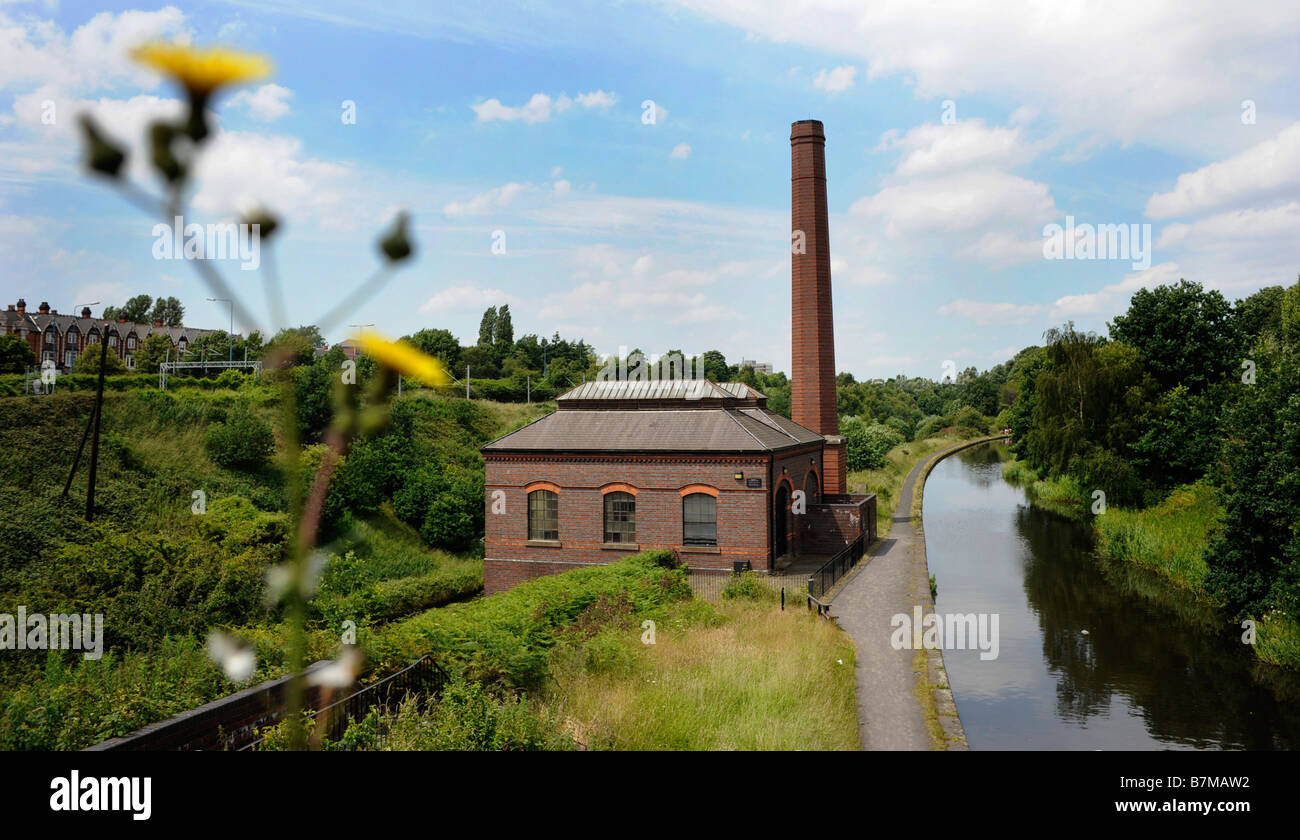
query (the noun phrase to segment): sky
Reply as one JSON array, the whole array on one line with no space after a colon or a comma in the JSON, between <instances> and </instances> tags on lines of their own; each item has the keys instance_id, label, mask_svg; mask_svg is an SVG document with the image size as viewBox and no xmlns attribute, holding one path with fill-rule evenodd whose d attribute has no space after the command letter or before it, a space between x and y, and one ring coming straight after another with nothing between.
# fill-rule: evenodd
<instances>
[{"instance_id":1,"label":"sky","mask_svg":"<svg viewBox=\"0 0 1300 840\"><path fill-rule=\"evenodd\" d=\"M357 288L381 263L375 243L401 209L410 212L417 257L326 336L336 342L364 323L392 336L441 327L472 344L484 308L509 303L516 333L584 339L601 353L721 350L731 362L750 358L790 370L790 123L811 117L825 124L837 366L861 378L943 375L951 366L987 369L1066 321L1102 333L1137 290L1187 278L1238 300L1263 286L1295 283L1300 272L1300 5L1291 0L1248 2L987 2L672 0L661 2L209 2L146 6L0 1L0 304L47 301L61 312L120 304L137 293L180 298L189 325L225 329L230 312L184 260L155 259L156 218L83 169L75 116L85 111L133 151L127 173L140 191L160 192L143 150L147 123L181 112L176 89L126 56L134 45L153 40L229 45L271 57L274 76L217 98L214 135L200 161L186 223L221 223L259 205L280 215L284 226L254 272L229 259L215 264L251 312L235 329L273 329L264 269L272 262L286 291L290 323L311 323ZM1077 236L1083 225L1125 225L1146 253L1089 255L1083 240L1049 239L1068 219Z\"/></svg>"}]
</instances>

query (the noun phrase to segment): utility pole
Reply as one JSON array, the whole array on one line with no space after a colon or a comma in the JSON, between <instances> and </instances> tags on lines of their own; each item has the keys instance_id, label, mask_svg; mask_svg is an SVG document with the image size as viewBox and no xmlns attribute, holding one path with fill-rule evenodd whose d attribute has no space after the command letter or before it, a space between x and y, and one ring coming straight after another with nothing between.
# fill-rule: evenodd
<instances>
[{"instance_id":1,"label":"utility pole","mask_svg":"<svg viewBox=\"0 0 1300 840\"><path fill-rule=\"evenodd\" d=\"M531 378L530 375L527 379L527 391L526 402L530 404L531 402Z\"/></svg>"},{"instance_id":2,"label":"utility pole","mask_svg":"<svg viewBox=\"0 0 1300 840\"><path fill-rule=\"evenodd\" d=\"M101 353L100 364L97 382L95 406L93 412L93 430L86 502L85 517L88 523L93 521L94 497L97 474L97 467L101 422L103 395L107 350L108 344L107 337L108 323L101 333Z\"/></svg>"},{"instance_id":3,"label":"utility pole","mask_svg":"<svg viewBox=\"0 0 1300 840\"><path fill-rule=\"evenodd\" d=\"M465 381L466 385L466 399L469 400L470 398L470 367L467 363L466 370L466 377Z\"/></svg>"}]
</instances>

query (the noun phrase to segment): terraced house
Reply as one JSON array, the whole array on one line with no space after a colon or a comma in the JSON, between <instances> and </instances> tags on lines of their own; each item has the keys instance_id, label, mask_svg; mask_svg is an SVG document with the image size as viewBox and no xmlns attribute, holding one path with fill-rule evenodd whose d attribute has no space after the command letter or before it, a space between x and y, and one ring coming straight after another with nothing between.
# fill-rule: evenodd
<instances>
[{"instance_id":1,"label":"terraced house","mask_svg":"<svg viewBox=\"0 0 1300 840\"><path fill-rule=\"evenodd\" d=\"M113 322L92 318L89 307L83 307L79 316L61 315L46 302L41 303L37 312L28 312L25 300L21 299L0 312L0 326L5 334L15 334L27 341L35 354L39 365L52 360L58 370L65 372L75 371L77 358L89 347L97 344L106 334L109 351L115 352L129 370L135 368L136 354L146 337L158 333L167 334L179 356L183 356L193 342L202 336L216 331L182 326L174 327L164 326L162 322L146 323L129 323L123 320Z\"/></svg>"}]
</instances>

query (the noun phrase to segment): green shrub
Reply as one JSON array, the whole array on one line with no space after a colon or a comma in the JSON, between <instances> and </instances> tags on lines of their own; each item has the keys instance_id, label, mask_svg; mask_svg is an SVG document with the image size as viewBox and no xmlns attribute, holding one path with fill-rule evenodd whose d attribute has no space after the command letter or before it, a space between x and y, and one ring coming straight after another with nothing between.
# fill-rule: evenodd
<instances>
[{"instance_id":1,"label":"green shrub","mask_svg":"<svg viewBox=\"0 0 1300 840\"><path fill-rule=\"evenodd\" d=\"M722 590L720 595L724 599L741 599L757 601L773 601L779 599L779 594L760 580L758 575L751 570L738 575L734 575Z\"/></svg>"},{"instance_id":2,"label":"green shrub","mask_svg":"<svg viewBox=\"0 0 1300 840\"><path fill-rule=\"evenodd\" d=\"M274 435L270 425L244 408L232 413L226 422L209 427L205 440L207 451L214 462L225 468L252 471L261 467L270 457L274 449Z\"/></svg>"},{"instance_id":3,"label":"green shrub","mask_svg":"<svg viewBox=\"0 0 1300 840\"><path fill-rule=\"evenodd\" d=\"M904 436L889 426L881 424L868 425L856 418L848 418L842 429L846 442L848 467L852 471L877 469L884 465L888 453L893 447L905 442Z\"/></svg>"},{"instance_id":4,"label":"green shrub","mask_svg":"<svg viewBox=\"0 0 1300 840\"><path fill-rule=\"evenodd\" d=\"M489 598L443 607L389 625L364 640L371 660L392 668L431 652L451 671L464 674L468 679L518 690L539 687L547 672L547 660L559 631L579 620L601 599L626 598L632 616L650 613L677 599L691 598L691 590L682 570L664 568L672 553L647 552L604 566L589 567L529 581Z\"/></svg>"}]
</instances>

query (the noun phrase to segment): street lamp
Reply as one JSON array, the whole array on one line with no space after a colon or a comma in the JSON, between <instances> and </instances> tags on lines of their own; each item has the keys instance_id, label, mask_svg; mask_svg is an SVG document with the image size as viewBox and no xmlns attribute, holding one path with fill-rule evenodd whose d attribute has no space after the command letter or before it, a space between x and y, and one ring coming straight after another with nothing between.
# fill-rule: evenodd
<instances>
[{"instance_id":1,"label":"street lamp","mask_svg":"<svg viewBox=\"0 0 1300 840\"><path fill-rule=\"evenodd\" d=\"M229 341L229 361L233 366L233 302L229 299L207 298L208 301L217 302L227 302L230 306L230 332L228 333Z\"/></svg>"}]
</instances>

